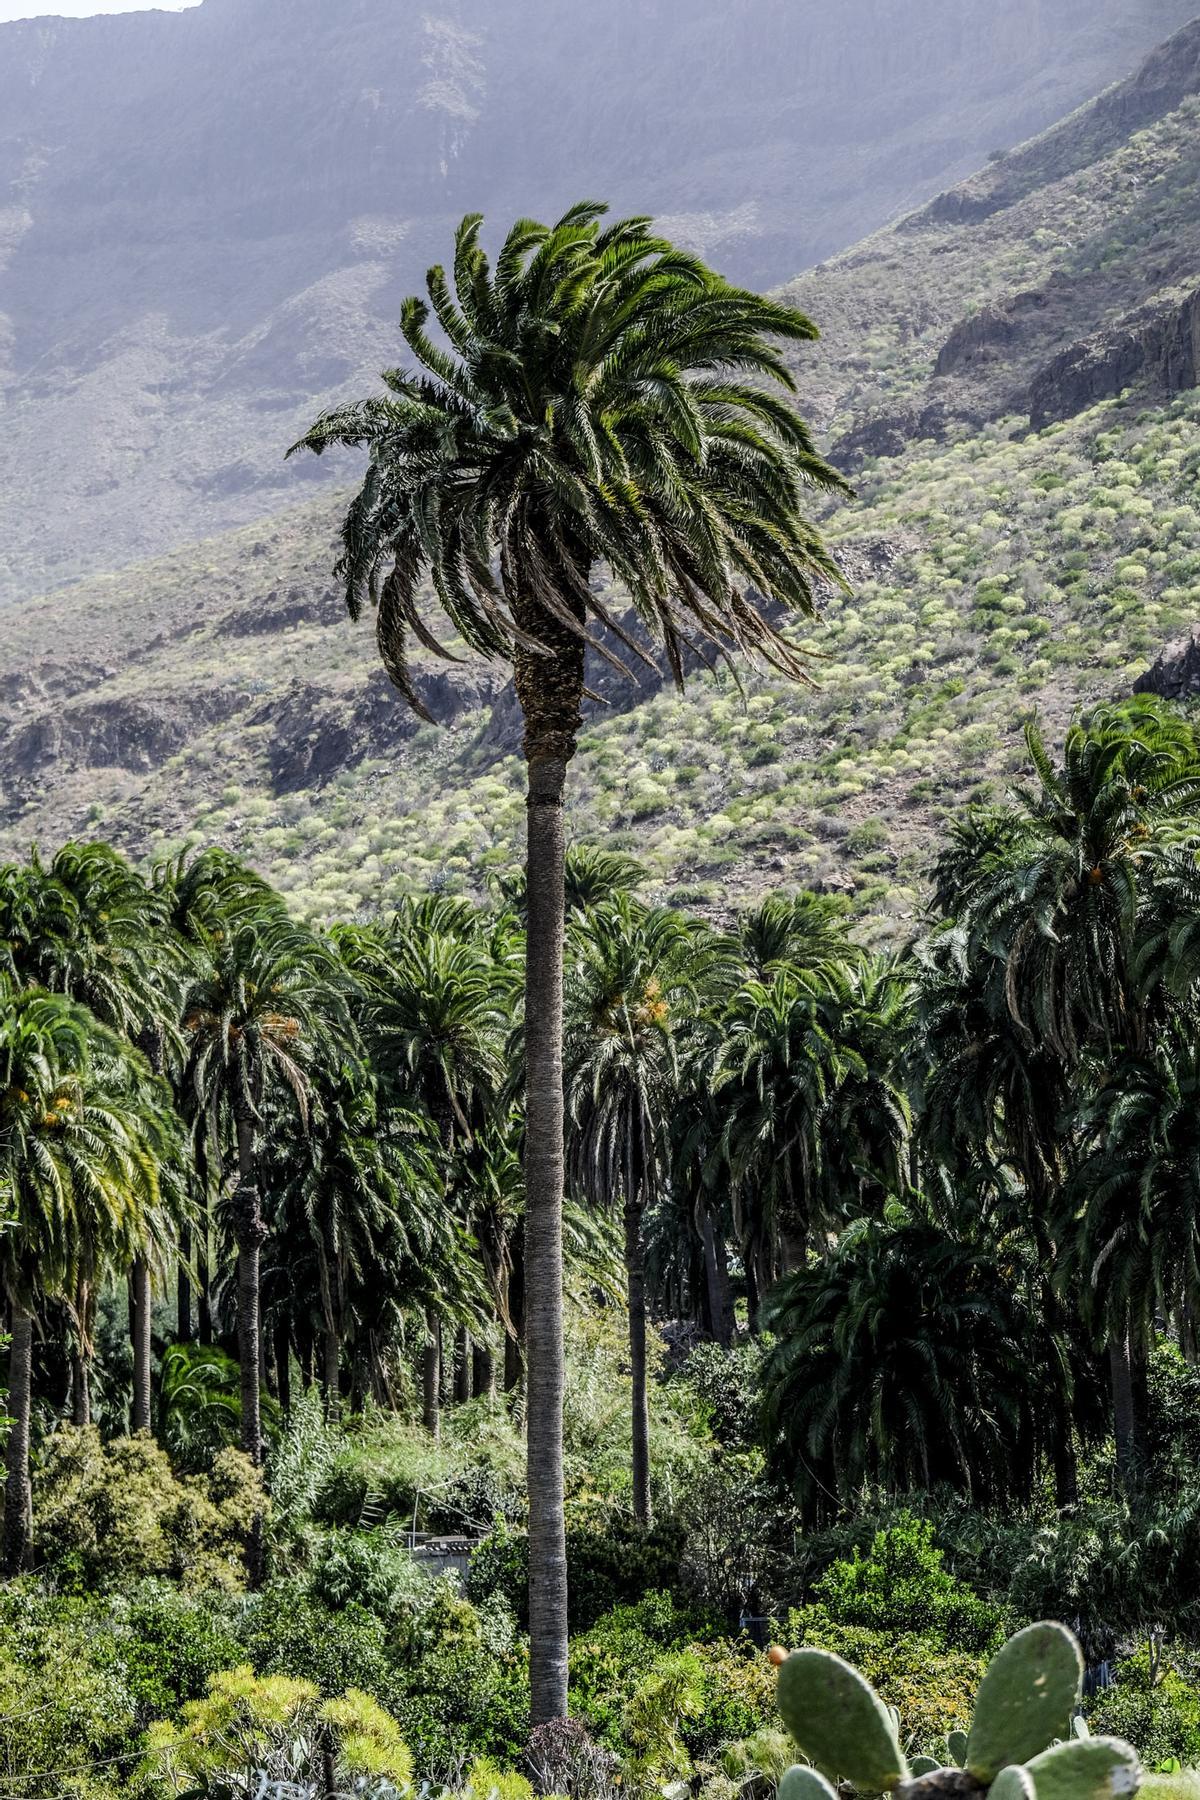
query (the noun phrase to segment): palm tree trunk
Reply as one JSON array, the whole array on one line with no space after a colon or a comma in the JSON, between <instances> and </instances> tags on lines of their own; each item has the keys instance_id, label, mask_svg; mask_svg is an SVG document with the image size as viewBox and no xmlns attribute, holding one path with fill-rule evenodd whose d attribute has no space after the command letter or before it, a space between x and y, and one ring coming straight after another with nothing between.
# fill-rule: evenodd
<instances>
[{"instance_id":1,"label":"palm tree trunk","mask_svg":"<svg viewBox=\"0 0 1200 1800\"><path fill-rule=\"evenodd\" d=\"M72 1424L78 1428L87 1428L91 1423L91 1403L89 1359L80 1348L72 1353L71 1383L72 1399Z\"/></svg>"},{"instance_id":2,"label":"palm tree trunk","mask_svg":"<svg viewBox=\"0 0 1200 1800\"><path fill-rule=\"evenodd\" d=\"M531 1722L535 1726L567 1715L567 1584L562 1427L565 1378L563 1334L562 1204L564 1187L564 1105L562 1059L564 929L565 902L563 797L568 746L558 755L535 755L535 688L542 684L541 670L533 683L518 670L518 690L525 710L528 776L526 1000L525 1282Z\"/></svg>"},{"instance_id":3,"label":"palm tree trunk","mask_svg":"<svg viewBox=\"0 0 1200 1800\"><path fill-rule=\"evenodd\" d=\"M429 1310L426 1316L426 1333L423 1351L423 1423L436 1441L440 1436L441 1342L440 1321L433 1311Z\"/></svg>"},{"instance_id":4,"label":"palm tree trunk","mask_svg":"<svg viewBox=\"0 0 1200 1800\"><path fill-rule=\"evenodd\" d=\"M199 1341L204 1344L213 1344L213 1324L211 1302L209 1251L210 1247L210 1225L207 1195L203 1201L198 1237L197 1272L197 1329Z\"/></svg>"},{"instance_id":5,"label":"palm tree trunk","mask_svg":"<svg viewBox=\"0 0 1200 1800\"><path fill-rule=\"evenodd\" d=\"M455 1340L454 1387L454 1399L457 1404L463 1404L471 1398L471 1341L465 1327L460 1327Z\"/></svg>"},{"instance_id":6,"label":"palm tree trunk","mask_svg":"<svg viewBox=\"0 0 1200 1800\"><path fill-rule=\"evenodd\" d=\"M747 1302L747 1321L750 1335L755 1338L760 1335L759 1316L761 1301L758 1285L756 1263L752 1252L748 1248L743 1251Z\"/></svg>"},{"instance_id":7,"label":"palm tree trunk","mask_svg":"<svg viewBox=\"0 0 1200 1800\"><path fill-rule=\"evenodd\" d=\"M727 1348L732 1340L732 1320L730 1302L728 1262L723 1232L719 1231L710 1209L705 1206L701 1208L701 1220L708 1315L713 1338Z\"/></svg>"},{"instance_id":8,"label":"palm tree trunk","mask_svg":"<svg viewBox=\"0 0 1200 1800\"><path fill-rule=\"evenodd\" d=\"M285 1417L291 1410L291 1346L288 1319L282 1312L277 1319L275 1327L275 1353L278 1383L278 1398L280 1407Z\"/></svg>"},{"instance_id":9,"label":"palm tree trunk","mask_svg":"<svg viewBox=\"0 0 1200 1800\"><path fill-rule=\"evenodd\" d=\"M511 1265L508 1273L505 1293L507 1313L512 1332L506 1332L504 1347L504 1387L506 1392L513 1392L520 1384L524 1375L524 1301L525 1289L524 1274L523 1225L519 1225L513 1236L511 1247Z\"/></svg>"},{"instance_id":10,"label":"palm tree trunk","mask_svg":"<svg viewBox=\"0 0 1200 1800\"><path fill-rule=\"evenodd\" d=\"M7 1575L17 1575L28 1563L32 1534L32 1510L29 1470L33 1324L32 1315L15 1301L12 1306L8 1396L7 1403L12 1420L5 1451L6 1479L4 1510L4 1568Z\"/></svg>"},{"instance_id":11,"label":"palm tree trunk","mask_svg":"<svg viewBox=\"0 0 1200 1800\"><path fill-rule=\"evenodd\" d=\"M177 1342L189 1344L192 1340L192 1312L190 1266L192 1250L191 1230L183 1226L180 1231L178 1250L177 1279Z\"/></svg>"},{"instance_id":12,"label":"palm tree trunk","mask_svg":"<svg viewBox=\"0 0 1200 1800\"><path fill-rule=\"evenodd\" d=\"M340 1407L341 1336L336 1324L328 1323L324 1335L324 1390L326 1411L329 1417L335 1417Z\"/></svg>"},{"instance_id":13,"label":"palm tree trunk","mask_svg":"<svg viewBox=\"0 0 1200 1800\"><path fill-rule=\"evenodd\" d=\"M1122 1485L1128 1489L1135 1484L1137 1473L1137 1452L1135 1408L1128 1324L1127 1319L1120 1328L1114 1328L1109 1339L1109 1357L1117 1467Z\"/></svg>"},{"instance_id":14,"label":"palm tree trunk","mask_svg":"<svg viewBox=\"0 0 1200 1800\"><path fill-rule=\"evenodd\" d=\"M261 1249L267 1234L263 1219L257 1177L254 1122L247 1104L239 1107L236 1122L239 1178L233 1205L233 1233L237 1244L238 1330L241 1412L241 1447L257 1467L262 1465L260 1286ZM249 1581L253 1588L261 1584L263 1569L263 1520L260 1513L253 1519L247 1539L246 1562Z\"/></svg>"},{"instance_id":15,"label":"palm tree trunk","mask_svg":"<svg viewBox=\"0 0 1200 1800\"><path fill-rule=\"evenodd\" d=\"M634 1517L638 1524L649 1527L652 1517L650 1482L649 1422L647 1380L645 1273L640 1204L627 1203L624 1210L625 1250L628 1303L628 1319L632 1389L632 1468Z\"/></svg>"},{"instance_id":16,"label":"palm tree trunk","mask_svg":"<svg viewBox=\"0 0 1200 1800\"><path fill-rule=\"evenodd\" d=\"M132 1266L130 1278L130 1321L133 1352L133 1397L131 1417L131 1432L134 1436L151 1431L151 1337L152 1307L150 1273L148 1261L144 1257L136 1259Z\"/></svg>"},{"instance_id":17,"label":"palm tree trunk","mask_svg":"<svg viewBox=\"0 0 1200 1800\"><path fill-rule=\"evenodd\" d=\"M496 1378L494 1354L490 1345L486 1343L479 1343L474 1346L473 1357L472 1382L473 1393L476 1398L484 1398L492 1396L495 1392Z\"/></svg>"}]
</instances>

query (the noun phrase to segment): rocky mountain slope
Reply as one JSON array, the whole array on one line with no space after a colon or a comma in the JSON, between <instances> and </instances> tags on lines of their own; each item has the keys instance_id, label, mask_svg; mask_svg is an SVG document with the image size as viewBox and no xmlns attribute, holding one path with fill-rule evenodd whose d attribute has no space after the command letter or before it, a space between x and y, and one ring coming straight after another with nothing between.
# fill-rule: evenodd
<instances>
[{"instance_id":1,"label":"rocky mountain slope","mask_svg":"<svg viewBox=\"0 0 1200 1800\"><path fill-rule=\"evenodd\" d=\"M597 188L621 207L653 210L735 276L765 285L844 247L1118 78L1192 12L1191 0L842 0L833 8L814 0L604 0L440 0L426 11L391 0L209 0L189 11L0 26L0 598L15 599L83 572L114 567L274 511L325 469L284 470L280 453L315 408L393 358L395 309L464 210L547 213Z\"/></svg>"},{"instance_id":2,"label":"rocky mountain slope","mask_svg":"<svg viewBox=\"0 0 1200 1800\"><path fill-rule=\"evenodd\" d=\"M573 776L572 830L645 855L664 893L719 913L765 885L801 882L848 893L870 931L894 937L918 905L928 853L944 815L966 797L996 791L1022 762L1021 724L1035 713L1056 733L1077 705L1130 690L1167 640L1187 635L1200 614L1200 410L1193 322L1200 278L1200 19L1174 36L1126 85L791 287L827 332L798 362L805 403L856 470L860 496L827 520L854 586L806 634L818 686L804 691L752 677L746 700L706 673L681 698L653 682L592 709ZM202 838L242 849L311 916L372 911L411 882L477 889L514 854L523 822L515 713L502 672L475 664L425 667L426 696L443 729L416 725L375 670L369 626L348 626L328 576L340 496L324 494L266 521L0 614L0 849L90 829L148 853Z\"/></svg>"}]
</instances>

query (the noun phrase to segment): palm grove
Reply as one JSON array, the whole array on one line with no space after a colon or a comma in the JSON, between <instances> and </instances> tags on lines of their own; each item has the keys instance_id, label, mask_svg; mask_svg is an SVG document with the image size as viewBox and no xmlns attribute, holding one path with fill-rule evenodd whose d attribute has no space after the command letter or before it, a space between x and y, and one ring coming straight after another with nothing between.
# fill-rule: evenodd
<instances>
[{"instance_id":1,"label":"palm grove","mask_svg":"<svg viewBox=\"0 0 1200 1800\"><path fill-rule=\"evenodd\" d=\"M563 800L589 653L629 663L656 641L678 678L688 659L744 651L800 677L802 660L776 619L813 610L812 581L837 576L801 506L804 487L837 485L775 384L791 382L772 341L813 335L798 315L733 289L634 221L605 228L599 207L579 207L554 228L519 223L491 269L471 219L402 325L419 373L388 372L385 394L317 422L307 446L366 445L369 472L345 522L343 571L352 612L374 605L381 655L401 694L418 706L404 644L506 658L525 714L530 803L528 867L483 906L444 896L414 899L389 920L310 931L249 870L217 851L142 875L101 844L2 871L1 1178L10 1218L0 1250L12 1340L4 1560L15 1571L31 1554L31 1426L58 1411L88 1421L99 1296L127 1282L133 1430L163 1429L169 1350L154 1405L151 1295L173 1286L175 1340L235 1348L240 1378L229 1408L252 1464L295 1382L322 1384L329 1407L417 1404L431 1432L447 1400L504 1389L522 1394L528 1446L531 1702L534 1723L565 1711L567 1626L561 1449L563 1254L589 1276L598 1229L618 1232L628 1308L633 1514L648 1526L656 1497L648 1423L647 1317L688 1317L716 1341L768 1332L762 1389L765 1440L813 1522L873 1484L899 1495L947 1483L981 1505L1027 1498L1049 1479L1063 1508L1077 1498L1079 1456L1112 1432L1131 1504L1145 1475L1148 1366L1157 1343L1194 1355L1197 1305L1195 1063L1200 758L1190 726L1149 704L1106 710L1073 728L1058 758L1030 734L1030 783L1004 806L968 813L947 832L929 917L905 955L880 961L859 949L836 903L811 896L771 897L723 931L644 901L635 864L564 847ZM595 577L603 566L634 601L639 627L610 612ZM252 1578L262 1575L263 1534L252 1526L245 1551ZM449 619L449 645L432 636L427 589Z\"/></svg>"}]
</instances>

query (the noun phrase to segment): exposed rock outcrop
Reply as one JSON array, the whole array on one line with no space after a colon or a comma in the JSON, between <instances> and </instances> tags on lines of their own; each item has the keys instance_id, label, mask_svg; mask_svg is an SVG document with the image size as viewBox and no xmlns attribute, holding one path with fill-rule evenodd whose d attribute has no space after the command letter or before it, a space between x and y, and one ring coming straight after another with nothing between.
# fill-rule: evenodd
<instances>
[{"instance_id":1,"label":"exposed rock outcrop","mask_svg":"<svg viewBox=\"0 0 1200 1800\"><path fill-rule=\"evenodd\" d=\"M933 374L940 377L955 373L983 359L1001 359L1020 336L1025 325L1044 314L1051 300L1046 290L1033 289L1016 293L984 307L959 322L950 333L937 358Z\"/></svg>"},{"instance_id":2,"label":"exposed rock outcrop","mask_svg":"<svg viewBox=\"0 0 1200 1800\"><path fill-rule=\"evenodd\" d=\"M1032 379L1028 401L1031 425L1035 430L1075 415L1102 400L1113 397L1135 382L1147 381L1169 396L1200 385L1200 291L1199 287L1181 300L1173 297L1112 331L1099 333L1064 350Z\"/></svg>"},{"instance_id":3,"label":"exposed rock outcrop","mask_svg":"<svg viewBox=\"0 0 1200 1800\"><path fill-rule=\"evenodd\" d=\"M1150 694L1173 700L1184 700L1200 695L1200 624L1195 624L1188 634L1166 645L1150 669L1135 681L1133 691L1139 694Z\"/></svg>"},{"instance_id":4,"label":"exposed rock outcrop","mask_svg":"<svg viewBox=\"0 0 1200 1800\"><path fill-rule=\"evenodd\" d=\"M271 727L267 759L275 794L319 786L337 773L372 758L386 758L411 739L421 722L394 689L383 670L374 672L364 687L352 690L324 688L304 681L295 682L280 699L273 699L250 716L249 723ZM505 672L491 664L473 663L416 671L413 685L437 723L450 726L469 714L486 714L506 680Z\"/></svg>"},{"instance_id":5,"label":"exposed rock outcrop","mask_svg":"<svg viewBox=\"0 0 1200 1800\"><path fill-rule=\"evenodd\" d=\"M127 697L94 700L43 711L12 728L3 747L3 764L11 777L21 781L44 776L56 768L119 768L144 774L158 768L202 728L232 715L241 703L237 690L222 688L191 695L164 695L152 701Z\"/></svg>"}]
</instances>

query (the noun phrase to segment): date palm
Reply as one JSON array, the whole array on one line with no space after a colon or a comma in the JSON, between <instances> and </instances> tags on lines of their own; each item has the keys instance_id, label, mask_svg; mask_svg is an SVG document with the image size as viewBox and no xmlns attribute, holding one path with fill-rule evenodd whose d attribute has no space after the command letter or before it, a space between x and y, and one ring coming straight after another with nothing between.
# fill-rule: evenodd
<instances>
[{"instance_id":1,"label":"date palm","mask_svg":"<svg viewBox=\"0 0 1200 1800\"><path fill-rule=\"evenodd\" d=\"M640 654L609 608L594 577L606 567L681 680L686 650L699 637L721 656L736 648L799 678L804 658L755 600L762 595L791 613L812 614L814 579L835 579L835 566L803 509L804 488L841 486L785 396L795 385L778 344L812 339L815 327L794 308L736 289L636 219L605 225L603 206L583 202L552 226L521 219L509 233L493 269L479 244L481 218L467 217L457 233L452 278L437 266L427 276L428 299L405 302L400 327L416 367L385 372L386 392L320 418L302 442L317 454L337 444L367 449L370 467L344 523L341 570L352 615L374 603L379 652L398 690L419 713L425 711L407 659L407 635L437 650L420 598L427 582L456 635L469 648L510 662L524 719L528 781L526 1021L527 1037L526 1228L532 1721L536 1724L566 1713L566 1578L561 1427L564 1373L562 1334L563 1097L561 1065L564 887L563 794L581 720L586 649L600 628L608 657Z\"/></svg>"},{"instance_id":2,"label":"date palm","mask_svg":"<svg viewBox=\"0 0 1200 1800\"><path fill-rule=\"evenodd\" d=\"M730 1181L735 1213L748 1257L756 1257L763 1271L800 1268L819 1235L861 1212L868 1188L896 1191L902 1186L900 1167L909 1127L908 1105L895 1067L903 991L890 968L867 961L857 968L830 962L811 971L780 963L769 981L750 980L734 995L724 1015L723 1035L709 1073L722 1122L722 1150Z\"/></svg>"},{"instance_id":3,"label":"date palm","mask_svg":"<svg viewBox=\"0 0 1200 1800\"><path fill-rule=\"evenodd\" d=\"M272 907L258 913L237 911L229 921L202 928L206 960L188 992L182 1028L187 1053L184 1080L190 1099L198 1146L219 1169L231 1160L237 1176L229 1207L237 1262L242 1447L255 1463L262 1462L260 1310L260 1261L267 1232L260 1183L260 1137L268 1120L279 1126L287 1108L303 1130L307 1120L313 1064L323 1051L348 1046L353 1035L345 994L345 973L331 945ZM247 1554L252 1577L259 1575L260 1527L255 1526Z\"/></svg>"},{"instance_id":4,"label":"date palm","mask_svg":"<svg viewBox=\"0 0 1200 1800\"><path fill-rule=\"evenodd\" d=\"M68 843L46 865L34 854L26 870L5 870L0 887L0 931L11 941L14 967L21 978L81 1002L100 1022L142 1048L156 1073L163 1073L168 1049L176 1043L183 968L182 947L171 930L162 895L106 843ZM133 1256L130 1274L130 1319L134 1353L132 1430L151 1429L151 1246ZM78 1346L73 1375L76 1420L88 1421L90 1316L96 1298L92 1273L82 1264L75 1305ZM161 1193L177 1229L182 1228L181 1170L170 1170ZM165 1260L169 1239L158 1233L159 1261Z\"/></svg>"},{"instance_id":5,"label":"date palm","mask_svg":"<svg viewBox=\"0 0 1200 1800\"><path fill-rule=\"evenodd\" d=\"M938 1483L953 1485L978 1502L1031 1490L1040 1418L1062 1402L1041 1364L1042 1334L1010 1255L949 1236L940 1221L892 1201L883 1217L851 1224L828 1257L787 1277L774 1294L767 1318L776 1340L764 1372L766 1419L781 1466L791 1471L802 1506L809 1518L827 1517L829 1501L848 1500L867 1483L880 1482L892 1493L923 1491Z\"/></svg>"},{"instance_id":6,"label":"date palm","mask_svg":"<svg viewBox=\"0 0 1200 1800\"><path fill-rule=\"evenodd\" d=\"M1026 734L1035 782L1016 791L1013 806L973 820L956 834L935 885L943 910L952 909L964 962L993 996L998 984L1018 1054L1003 1049L995 1070L1019 1108L1006 1117L1006 1132L1023 1134L1022 1173L1030 1180L1059 1178L1073 1146L1047 1143L1047 1108L1055 1092L1086 1097L1086 1072L1125 1055L1146 1056L1162 1023L1178 957L1171 955L1178 895L1186 901L1182 923L1195 912L1195 881L1181 842L1196 846L1195 810L1200 793L1200 763L1192 728L1157 701L1146 699L1101 708L1069 730L1057 765L1032 726ZM1131 1477L1141 1456L1135 1428L1137 1366L1145 1361L1145 1336L1133 1317L1112 1319L1109 1350L1120 1467ZM1147 940L1157 926L1166 978L1158 983L1146 972ZM1038 1060L1058 1065L1044 1086L1025 1075ZM1029 1197L1040 1206L1044 1198L1034 1186Z\"/></svg>"},{"instance_id":7,"label":"date palm","mask_svg":"<svg viewBox=\"0 0 1200 1800\"><path fill-rule=\"evenodd\" d=\"M670 1166L672 1111L678 1101L687 1036L699 1010L714 952L707 933L674 911L645 909L625 897L592 911L577 937L566 986L564 1049L567 1118L566 1163L570 1186L595 1208L620 1212L623 1221L632 1386L632 1463L634 1516L643 1526L651 1522L644 1218L659 1198Z\"/></svg>"},{"instance_id":8,"label":"date palm","mask_svg":"<svg viewBox=\"0 0 1200 1800\"><path fill-rule=\"evenodd\" d=\"M442 1178L447 1203L463 1210L458 1188L462 1159L489 1118L505 1079L504 1047L512 1016L513 946L502 926L487 930L484 917L466 903L437 897L403 904L387 929L342 928L336 935L340 951L359 988L362 1032L382 1080L385 1104L416 1103L432 1122L440 1139ZM423 1375L424 1423L436 1435L440 1429L442 1309L432 1294L427 1315Z\"/></svg>"},{"instance_id":9,"label":"date palm","mask_svg":"<svg viewBox=\"0 0 1200 1800\"><path fill-rule=\"evenodd\" d=\"M11 1314L9 1405L14 1420L6 1450L7 1478L4 1508L4 1566L11 1574L24 1565L30 1542L29 1460L32 1344L36 1311L45 1300L74 1298L82 1268L94 1272L126 1262L144 1243L150 1217L158 1206L160 1169L177 1151L169 1093L138 1054L77 1003L32 987L7 996L0 1012L0 1198L7 1227L0 1235L0 1273Z\"/></svg>"}]
</instances>

